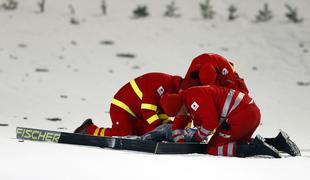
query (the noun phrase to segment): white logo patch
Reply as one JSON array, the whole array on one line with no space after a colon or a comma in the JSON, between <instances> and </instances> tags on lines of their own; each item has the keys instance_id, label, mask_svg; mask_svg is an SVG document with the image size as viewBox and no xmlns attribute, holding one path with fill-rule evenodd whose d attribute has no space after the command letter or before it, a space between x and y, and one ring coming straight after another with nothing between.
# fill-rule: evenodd
<instances>
[{"instance_id":1,"label":"white logo patch","mask_svg":"<svg viewBox=\"0 0 310 180\"><path fill-rule=\"evenodd\" d=\"M161 85L157 90L157 93L161 96L162 96L165 90L164 89Z\"/></svg>"},{"instance_id":2,"label":"white logo patch","mask_svg":"<svg viewBox=\"0 0 310 180\"><path fill-rule=\"evenodd\" d=\"M199 107L199 105L195 102L193 102L191 106L191 107L194 111L198 111L197 110Z\"/></svg>"},{"instance_id":3,"label":"white logo patch","mask_svg":"<svg viewBox=\"0 0 310 180\"><path fill-rule=\"evenodd\" d=\"M222 70L222 75L225 76L230 72L225 68Z\"/></svg>"}]
</instances>

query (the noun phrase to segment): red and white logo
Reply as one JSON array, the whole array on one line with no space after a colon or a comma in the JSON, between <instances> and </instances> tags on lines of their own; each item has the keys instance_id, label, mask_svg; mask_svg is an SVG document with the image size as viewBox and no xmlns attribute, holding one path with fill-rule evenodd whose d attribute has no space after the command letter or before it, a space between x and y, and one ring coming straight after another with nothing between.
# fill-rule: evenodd
<instances>
[{"instance_id":1,"label":"red and white logo","mask_svg":"<svg viewBox=\"0 0 310 180\"><path fill-rule=\"evenodd\" d=\"M165 90L164 89L161 85L157 90L157 93L161 96L162 96Z\"/></svg>"},{"instance_id":2,"label":"red and white logo","mask_svg":"<svg viewBox=\"0 0 310 180\"><path fill-rule=\"evenodd\" d=\"M198 103L194 102L193 102L191 106L191 107L194 111L198 111L197 110L199 107Z\"/></svg>"},{"instance_id":3,"label":"red and white logo","mask_svg":"<svg viewBox=\"0 0 310 180\"><path fill-rule=\"evenodd\" d=\"M230 72L225 68L223 69L222 70L222 75L225 76Z\"/></svg>"}]
</instances>

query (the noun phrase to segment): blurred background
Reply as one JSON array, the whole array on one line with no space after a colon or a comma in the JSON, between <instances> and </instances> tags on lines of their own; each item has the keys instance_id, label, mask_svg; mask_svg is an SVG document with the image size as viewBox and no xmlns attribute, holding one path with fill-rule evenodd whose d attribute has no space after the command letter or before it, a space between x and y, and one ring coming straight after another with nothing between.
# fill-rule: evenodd
<instances>
[{"instance_id":1,"label":"blurred background","mask_svg":"<svg viewBox=\"0 0 310 180\"><path fill-rule=\"evenodd\" d=\"M193 58L205 52L217 53L234 62L239 75L245 79L252 96L261 109L262 115L262 124L256 132L268 137L276 135L278 129L284 129L303 148L310 148L310 137L308 130L310 123L309 114L310 104L310 57L309 53L310 43L310 0L274 0L270 1L252 0L128 0L26 0L0 0L0 136L14 139L16 126L23 126L71 132L87 118L92 118L99 126L110 126L109 108L111 99L120 87L133 78L148 72L162 72L184 76Z\"/></svg>"}]
</instances>

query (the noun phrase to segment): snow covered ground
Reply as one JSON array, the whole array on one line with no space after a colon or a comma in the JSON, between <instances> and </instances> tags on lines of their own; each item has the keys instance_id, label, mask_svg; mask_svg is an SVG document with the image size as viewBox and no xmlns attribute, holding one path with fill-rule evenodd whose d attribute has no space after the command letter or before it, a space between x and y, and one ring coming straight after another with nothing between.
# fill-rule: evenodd
<instances>
[{"instance_id":1,"label":"snow covered ground","mask_svg":"<svg viewBox=\"0 0 310 180\"><path fill-rule=\"evenodd\" d=\"M0 179L6 180L21 179L106 179L110 178L145 179L181 179L204 178L261 179L265 178L290 179L309 179L308 170L310 166L310 136L309 132L310 122L309 115L310 103L310 0L274 0L267 3L275 16L271 21L263 23L254 23L255 16L263 6L264 1L254 0L223 0L211 1L216 14L213 20L202 19L199 9L199 1L174 0L182 17L176 18L163 17L166 5L172 1L165 0L107 0L107 16L102 16L100 9L101 0L61 0L47 1L45 13L38 13L37 0L19 1L18 10L10 11L0 10ZM184 75L193 57L205 52L212 52L221 54L234 62L239 73L246 81L252 96L260 107L262 114L262 124L256 132L266 137L275 136L280 128L286 131L302 150L303 157L275 159L249 158L245 159L216 157L207 155L160 155L86 147L32 142L18 142L15 138L15 127L21 126L71 132L85 119L91 117L97 125L111 126L108 112L111 99L116 91L125 83L136 76L153 71ZM297 24L288 21L284 15L286 11L285 2L297 8L300 16L304 18L303 23ZM132 19L132 11L139 5L147 5L151 15L146 18ZM234 4L238 9L239 18L231 22L227 20L229 4ZM75 9L74 18L81 23L77 25L70 24L71 15L68 7L70 3ZM120 54L133 54L134 58L119 57ZM0 0L1 5L6 0Z\"/></svg>"}]
</instances>

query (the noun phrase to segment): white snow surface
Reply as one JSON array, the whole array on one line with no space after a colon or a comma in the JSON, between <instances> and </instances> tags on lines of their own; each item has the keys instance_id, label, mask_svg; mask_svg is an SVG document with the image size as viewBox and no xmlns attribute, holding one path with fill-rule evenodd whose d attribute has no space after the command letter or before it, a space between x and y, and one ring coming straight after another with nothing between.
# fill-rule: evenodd
<instances>
[{"instance_id":1,"label":"white snow surface","mask_svg":"<svg viewBox=\"0 0 310 180\"><path fill-rule=\"evenodd\" d=\"M256 0L223 0L211 1L216 14L213 20L202 19L199 9L199 1L189 0L174 0L182 17L176 18L163 17L166 5L172 1L165 0L107 0L107 16L102 16L100 9L101 0L55 0L46 2L46 11L38 14L37 0L19 1L18 9L14 11L7 11L0 9L0 174L0 180L10 180L107 179L231 179L299 179L309 179L310 155L309 111L310 93L310 0L279 0L267 1L274 17L271 21L263 23L254 22L258 9L262 9L264 1ZM184 75L192 59L200 54L207 52L218 53L234 61L239 75L245 79L252 96L261 109L262 117L262 124L255 133L267 137L275 136L279 129L284 129L302 150L302 157L285 157L281 159L259 158L233 158L194 154L186 155L158 155L126 151L119 151L90 147L26 141L22 143L15 139L15 129L19 126L71 132L87 118L92 118L98 126L111 126L108 112L111 99L120 87L133 78L148 72L163 72L173 74ZM297 24L290 22L285 18L285 3L297 8L300 16L304 18L304 22ZM132 19L132 11L139 5L147 5L151 15L146 18ZM237 5L239 18L231 22L227 20L229 4ZM81 22L78 26L70 24L71 15L68 8L71 3L76 11L74 18ZM120 53L135 54L136 58L121 58L116 55ZM48 121L47 118L61 118L61 121ZM113 41L112 45L102 44L101 41ZM38 70L47 68L48 72L38 72ZM6 0L0 0L1 5ZM305 85L298 85L299 81Z\"/></svg>"}]
</instances>

